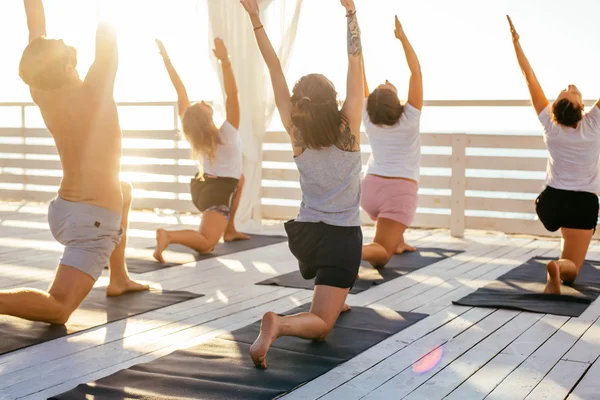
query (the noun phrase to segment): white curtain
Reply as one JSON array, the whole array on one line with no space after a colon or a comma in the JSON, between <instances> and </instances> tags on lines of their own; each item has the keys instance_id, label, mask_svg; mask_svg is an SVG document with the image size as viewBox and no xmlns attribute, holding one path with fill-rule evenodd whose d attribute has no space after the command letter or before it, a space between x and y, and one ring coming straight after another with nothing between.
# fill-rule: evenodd
<instances>
[{"instance_id":1,"label":"white curtain","mask_svg":"<svg viewBox=\"0 0 600 400\"><path fill-rule=\"evenodd\" d=\"M223 39L229 51L238 87L241 111L240 133L243 141L243 170L246 181L236 218L238 225L247 229L259 226L261 218L261 197L262 151L263 138L273 116L275 105L270 78L264 62L257 46L249 16L238 0L207 0L211 32L210 38L219 37ZM296 36L299 18L303 0L261 0L261 18L272 42L277 51L285 72L289 62ZM222 74L216 60L212 54L212 45L211 56L222 84Z\"/></svg>"}]
</instances>

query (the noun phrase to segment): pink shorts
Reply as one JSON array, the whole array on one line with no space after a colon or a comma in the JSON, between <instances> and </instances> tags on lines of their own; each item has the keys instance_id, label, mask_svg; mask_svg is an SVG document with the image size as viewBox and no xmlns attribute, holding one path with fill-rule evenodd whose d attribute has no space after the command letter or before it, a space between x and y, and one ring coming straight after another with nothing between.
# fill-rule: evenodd
<instances>
[{"instance_id":1,"label":"pink shorts","mask_svg":"<svg viewBox=\"0 0 600 400\"><path fill-rule=\"evenodd\" d=\"M416 183L402 179L387 179L373 175L367 174L362 183L362 189L361 206L371 219L375 221L380 218L384 218L396 221L401 223L408 227L412 224L415 216L418 202L418 186Z\"/></svg>"}]
</instances>

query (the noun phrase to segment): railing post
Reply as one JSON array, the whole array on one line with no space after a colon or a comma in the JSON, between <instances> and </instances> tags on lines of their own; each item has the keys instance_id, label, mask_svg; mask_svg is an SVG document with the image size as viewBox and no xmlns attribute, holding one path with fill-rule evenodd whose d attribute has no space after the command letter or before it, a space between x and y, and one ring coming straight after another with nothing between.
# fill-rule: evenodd
<instances>
[{"instance_id":1,"label":"railing post","mask_svg":"<svg viewBox=\"0 0 600 400\"><path fill-rule=\"evenodd\" d=\"M452 168L451 183L451 216L450 228L452 237L464 238L465 224L466 182L466 174L467 160L466 156L467 138L467 134L452 134L452 153L451 164Z\"/></svg>"}]
</instances>

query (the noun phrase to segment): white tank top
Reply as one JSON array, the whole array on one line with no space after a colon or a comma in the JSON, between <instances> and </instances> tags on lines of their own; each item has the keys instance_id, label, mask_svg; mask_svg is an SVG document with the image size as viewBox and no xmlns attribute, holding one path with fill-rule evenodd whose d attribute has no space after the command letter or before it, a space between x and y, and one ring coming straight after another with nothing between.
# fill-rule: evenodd
<instances>
[{"instance_id":1,"label":"white tank top","mask_svg":"<svg viewBox=\"0 0 600 400\"><path fill-rule=\"evenodd\" d=\"M387 177L412 179L418 182L420 178L421 145L420 136L420 121L421 111L407 103L404 107L404 111L398 122L392 126L380 126L372 123L367 112L366 103L363 113L363 121L371 149L371 155L367 167L367 174L377 175Z\"/></svg>"},{"instance_id":2,"label":"white tank top","mask_svg":"<svg viewBox=\"0 0 600 400\"><path fill-rule=\"evenodd\" d=\"M240 179L242 172L242 145L241 138L238 131L227 121L225 121L219 131L219 136L221 140L222 144L216 147L214 162L211 163L209 157L204 157L203 162L203 169L205 174L212 175L218 177L226 177Z\"/></svg>"}]
</instances>

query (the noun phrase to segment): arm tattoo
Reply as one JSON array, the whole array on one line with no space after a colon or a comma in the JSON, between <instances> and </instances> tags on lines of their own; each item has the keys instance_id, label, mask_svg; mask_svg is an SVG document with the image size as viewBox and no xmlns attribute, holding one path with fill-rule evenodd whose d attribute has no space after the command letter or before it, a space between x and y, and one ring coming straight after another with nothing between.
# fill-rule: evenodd
<instances>
[{"instance_id":1,"label":"arm tattoo","mask_svg":"<svg viewBox=\"0 0 600 400\"><path fill-rule=\"evenodd\" d=\"M360 151L360 146L357 142L356 138L352 132L350 126L345 122L343 122L340 128L340 134L336 146L341 150L349 152L356 152Z\"/></svg>"},{"instance_id":2,"label":"arm tattoo","mask_svg":"<svg viewBox=\"0 0 600 400\"><path fill-rule=\"evenodd\" d=\"M348 50L348 55L353 56L358 56L362 55L361 32L358 23L356 13L355 14L347 18L348 22L347 44Z\"/></svg>"}]
</instances>

